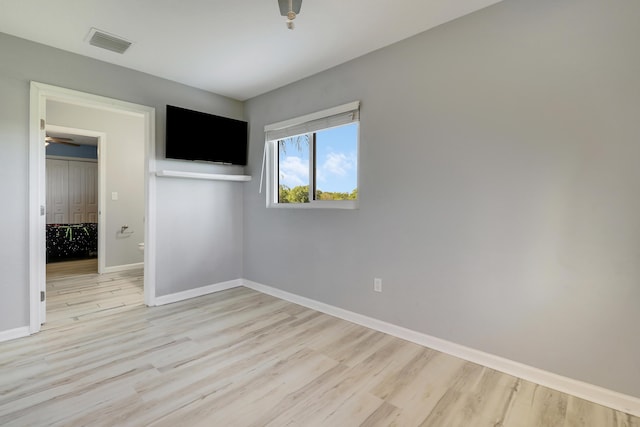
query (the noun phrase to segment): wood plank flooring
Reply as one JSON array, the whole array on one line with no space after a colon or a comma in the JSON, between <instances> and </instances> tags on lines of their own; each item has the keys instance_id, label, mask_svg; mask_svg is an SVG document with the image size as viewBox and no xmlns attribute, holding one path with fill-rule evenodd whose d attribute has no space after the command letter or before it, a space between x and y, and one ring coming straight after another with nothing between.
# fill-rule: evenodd
<instances>
[{"instance_id":1,"label":"wood plank flooring","mask_svg":"<svg viewBox=\"0 0 640 427\"><path fill-rule=\"evenodd\" d=\"M0 344L0 425L13 426L415 426L555 426L640 427L640 419L371 330L243 287L151 309L142 305L142 271L122 273L59 279L50 282L48 323L40 334Z\"/></svg>"},{"instance_id":2,"label":"wood plank flooring","mask_svg":"<svg viewBox=\"0 0 640 427\"><path fill-rule=\"evenodd\" d=\"M48 263L46 266L46 275L48 280L53 279L57 279L65 277L82 275L85 274L96 274L98 271L98 262L97 258L89 259L57 262L53 263Z\"/></svg>"},{"instance_id":3,"label":"wood plank flooring","mask_svg":"<svg viewBox=\"0 0 640 427\"><path fill-rule=\"evenodd\" d=\"M60 263L63 268L57 268L47 271L47 322L43 325L43 329L57 328L64 324L73 323L82 319L111 315L135 306L144 306L142 269L102 275L97 275L97 260L83 260ZM92 274L87 274L95 264L96 268Z\"/></svg>"}]
</instances>

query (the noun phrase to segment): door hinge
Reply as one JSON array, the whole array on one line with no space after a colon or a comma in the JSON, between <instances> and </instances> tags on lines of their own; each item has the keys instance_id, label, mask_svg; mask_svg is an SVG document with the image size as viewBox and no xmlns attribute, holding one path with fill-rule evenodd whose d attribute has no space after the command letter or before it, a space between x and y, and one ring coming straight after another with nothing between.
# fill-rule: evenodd
<instances>
[{"instance_id":1,"label":"door hinge","mask_svg":"<svg viewBox=\"0 0 640 427\"><path fill-rule=\"evenodd\" d=\"M40 293L40 301L43 302L45 301L45 293L46 292L42 291Z\"/></svg>"},{"instance_id":2,"label":"door hinge","mask_svg":"<svg viewBox=\"0 0 640 427\"><path fill-rule=\"evenodd\" d=\"M40 128L41 130L45 130L45 126L46 124L44 119L40 119Z\"/></svg>"},{"instance_id":3,"label":"door hinge","mask_svg":"<svg viewBox=\"0 0 640 427\"><path fill-rule=\"evenodd\" d=\"M45 215L45 206L43 205L41 205L40 210L40 215L43 216Z\"/></svg>"}]
</instances>

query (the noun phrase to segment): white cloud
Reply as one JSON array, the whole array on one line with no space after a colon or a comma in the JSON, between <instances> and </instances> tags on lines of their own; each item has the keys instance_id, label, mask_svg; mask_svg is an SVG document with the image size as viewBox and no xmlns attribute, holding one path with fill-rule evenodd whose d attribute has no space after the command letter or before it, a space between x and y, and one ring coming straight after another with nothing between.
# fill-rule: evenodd
<instances>
[{"instance_id":1,"label":"white cloud","mask_svg":"<svg viewBox=\"0 0 640 427\"><path fill-rule=\"evenodd\" d=\"M279 170L280 183L292 188L301 185L308 185L309 166L300 157L288 156L280 163Z\"/></svg>"},{"instance_id":2,"label":"white cloud","mask_svg":"<svg viewBox=\"0 0 640 427\"><path fill-rule=\"evenodd\" d=\"M329 152L324 157L323 161L318 166L316 173L318 181L333 187L337 180L349 179L356 168L356 157L355 153ZM279 167L279 174L280 184L286 185L290 188L303 185L308 185L309 181L309 167L308 160L295 156L288 156L281 160Z\"/></svg>"},{"instance_id":3,"label":"white cloud","mask_svg":"<svg viewBox=\"0 0 640 427\"><path fill-rule=\"evenodd\" d=\"M343 177L351 170L353 169L355 162L354 156L348 156L343 153L331 152L327 154L318 174L325 181L328 175Z\"/></svg>"}]
</instances>

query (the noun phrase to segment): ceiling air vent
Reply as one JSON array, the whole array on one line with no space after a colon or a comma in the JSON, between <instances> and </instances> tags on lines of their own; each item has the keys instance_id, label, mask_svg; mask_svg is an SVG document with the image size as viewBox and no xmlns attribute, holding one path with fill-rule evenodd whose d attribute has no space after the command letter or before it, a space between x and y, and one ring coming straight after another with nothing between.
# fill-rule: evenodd
<instances>
[{"instance_id":1,"label":"ceiling air vent","mask_svg":"<svg viewBox=\"0 0 640 427\"><path fill-rule=\"evenodd\" d=\"M88 40L91 45L118 53L122 54L130 47L132 43L119 37L109 34L96 28L92 28L88 36Z\"/></svg>"}]
</instances>

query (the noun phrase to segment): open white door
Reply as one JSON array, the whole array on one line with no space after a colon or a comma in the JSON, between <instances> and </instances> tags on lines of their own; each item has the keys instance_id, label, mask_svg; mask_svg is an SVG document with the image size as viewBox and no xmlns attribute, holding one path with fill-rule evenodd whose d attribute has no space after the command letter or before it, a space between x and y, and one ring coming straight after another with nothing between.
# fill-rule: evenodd
<instances>
[{"instance_id":1,"label":"open white door","mask_svg":"<svg viewBox=\"0 0 640 427\"><path fill-rule=\"evenodd\" d=\"M29 237L30 245L30 297L32 301L30 313L30 333L34 333L40 330L40 326L46 321L46 247L45 243L46 221L46 200L45 149L46 99L33 91L31 95L30 170L30 231Z\"/></svg>"},{"instance_id":2,"label":"open white door","mask_svg":"<svg viewBox=\"0 0 640 427\"><path fill-rule=\"evenodd\" d=\"M41 275L42 279L40 282L40 323L43 324L46 322L46 253L46 235L42 237L45 242L44 248L42 249L45 253L43 257L45 259L45 263L42 267ZM45 147L46 129L45 131L46 123L46 118L42 116L40 123L39 139L42 146ZM45 201L42 203L40 219L43 224L40 225L40 229L44 229L46 234L46 191L45 192ZM45 164L44 187L46 189L46 166ZM46 115L46 102L45 104L44 111Z\"/></svg>"}]
</instances>

